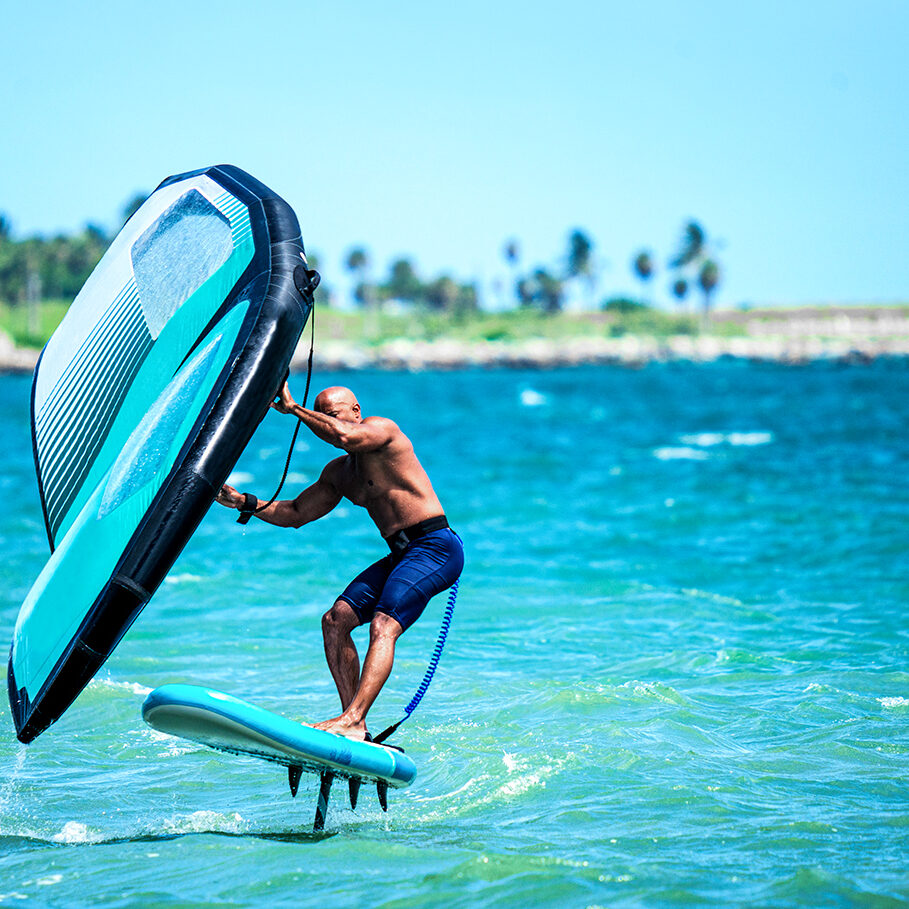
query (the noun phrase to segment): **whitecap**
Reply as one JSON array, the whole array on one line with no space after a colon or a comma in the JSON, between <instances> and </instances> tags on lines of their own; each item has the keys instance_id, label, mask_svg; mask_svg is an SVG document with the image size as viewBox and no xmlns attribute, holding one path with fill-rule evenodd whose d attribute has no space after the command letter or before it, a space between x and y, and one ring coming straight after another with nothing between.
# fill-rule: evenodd
<instances>
[{"instance_id":1,"label":"whitecap","mask_svg":"<svg viewBox=\"0 0 909 909\"><path fill-rule=\"evenodd\" d=\"M528 407L536 407L545 405L548 401L548 397L533 389L527 388L520 391L520 401L523 406Z\"/></svg>"},{"instance_id":2,"label":"whitecap","mask_svg":"<svg viewBox=\"0 0 909 909\"><path fill-rule=\"evenodd\" d=\"M664 447L653 450L653 456L660 460L705 460L709 458L708 454L701 450L689 447Z\"/></svg>"},{"instance_id":3,"label":"whitecap","mask_svg":"<svg viewBox=\"0 0 909 909\"><path fill-rule=\"evenodd\" d=\"M239 813L226 815L213 811L198 811L187 816L169 819L164 822L165 831L176 833L201 833L215 831L219 832L240 833L245 826L245 821Z\"/></svg>"},{"instance_id":4,"label":"whitecap","mask_svg":"<svg viewBox=\"0 0 909 909\"><path fill-rule=\"evenodd\" d=\"M546 783L541 778L538 774L531 773L527 775L519 777L506 783L498 789L498 793L503 796L512 796L519 795L539 786L545 788Z\"/></svg>"},{"instance_id":5,"label":"whitecap","mask_svg":"<svg viewBox=\"0 0 909 909\"><path fill-rule=\"evenodd\" d=\"M903 697L897 696L895 697L883 697L877 699L882 706L886 708L904 707L909 705L909 699Z\"/></svg>"},{"instance_id":6,"label":"whitecap","mask_svg":"<svg viewBox=\"0 0 909 909\"><path fill-rule=\"evenodd\" d=\"M202 576L195 575L188 573L186 573L165 577L165 583L173 585L174 584L179 584L199 582L205 580Z\"/></svg>"},{"instance_id":7,"label":"whitecap","mask_svg":"<svg viewBox=\"0 0 909 909\"><path fill-rule=\"evenodd\" d=\"M754 446L768 444L773 441L773 433L766 431L722 432L703 432L686 434L679 437L679 441L688 446L694 446L702 448L713 447L724 444L732 446Z\"/></svg>"},{"instance_id":8,"label":"whitecap","mask_svg":"<svg viewBox=\"0 0 909 909\"><path fill-rule=\"evenodd\" d=\"M53 842L71 845L77 844L96 843L101 842L103 838L99 834L91 832L85 823L74 821L66 821L60 832L56 834L51 838Z\"/></svg>"},{"instance_id":9,"label":"whitecap","mask_svg":"<svg viewBox=\"0 0 909 909\"><path fill-rule=\"evenodd\" d=\"M740 433L731 433L727 436L727 440L730 445L737 446L754 446L772 443L773 437L771 432L742 432Z\"/></svg>"},{"instance_id":10,"label":"whitecap","mask_svg":"<svg viewBox=\"0 0 909 909\"><path fill-rule=\"evenodd\" d=\"M109 678L102 678L96 677L90 683L91 687L102 686L109 688L120 689L129 691L134 694L145 696L151 693L152 689L139 683L124 681L115 681Z\"/></svg>"},{"instance_id":11,"label":"whitecap","mask_svg":"<svg viewBox=\"0 0 909 909\"><path fill-rule=\"evenodd\" d=\"M529 759L521 759L516 755L503 752L503 762L507 771L511 778L498 787L492 797L514 797L537 787L545 788L546 784L545 777L549 776L560 768L561 762L555 761L535 767Z\"/></svg>"},{"instance_id":12,"label":"whitecap","mask_svg":"<svg viewBox=\"0 0 909 909\"><path fill-rule=\"evenodd\" d=\"M724 434L720 433L702 432L703 433L689 434L680 437L680 441L687 445L691 445L703 447L709 447L721 444L726 438Z\"/></svg>"},{"instance_id":13,"label":"whitecap","mask_svg":"<svg viewBox=\"0 0 909 909\"><path fill-rule=\"evenodd\" d=\"M166 743L163 750L156 752L156 757L165 759L176 758L180 758L188 754L193 753L194 749L190 744L182 744L171 736L171 742Z\"/></svg>"}]
</instances>

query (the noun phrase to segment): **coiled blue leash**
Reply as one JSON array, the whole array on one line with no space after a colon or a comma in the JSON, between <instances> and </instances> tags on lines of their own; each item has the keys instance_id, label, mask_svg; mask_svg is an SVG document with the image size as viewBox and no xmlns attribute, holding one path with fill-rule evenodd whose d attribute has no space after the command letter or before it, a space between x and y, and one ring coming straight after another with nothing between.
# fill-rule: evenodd
<instances>
[{"instance_id":1,"label":"coiled blue leash","mask_svg":"<svg viewBox=\"0 0 909 909\"><path fill-rule=\"evenodd\" d=\"M403 722L408 719L420 702L428 689L433 677L440 659L452 620L460 579L456 579L449 591L448 600L445 608L438 638L431 658L423 678L415 694L404 710L405 715L398 721L384 730L372 740L376 743L381 743L394 733Z\"/></svg>"}]
</instances>

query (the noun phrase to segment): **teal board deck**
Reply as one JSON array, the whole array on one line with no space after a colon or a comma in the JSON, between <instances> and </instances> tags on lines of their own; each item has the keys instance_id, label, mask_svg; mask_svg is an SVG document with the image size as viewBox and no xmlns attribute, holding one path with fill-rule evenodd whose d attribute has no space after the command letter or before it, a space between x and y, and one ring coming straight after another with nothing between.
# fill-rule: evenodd
<instances>
[{"instance_id":1,"label":"teal board deck","mask_svg":"<svg viewBox=\"0 0 909 909\"><path fill-rule=\"evenodd\" d=\"M320 774L327 772L353 779L382 782L396 788L409 786L416 777L416 767L411 758L399 750L380 745L352 740L298 723L241 699L213 689L185 684L169 684L157 688L148 695L142 709L143 717L148 724L159 731L193 741L224 752L246 755Z\"/></svg>"}]
</instances>

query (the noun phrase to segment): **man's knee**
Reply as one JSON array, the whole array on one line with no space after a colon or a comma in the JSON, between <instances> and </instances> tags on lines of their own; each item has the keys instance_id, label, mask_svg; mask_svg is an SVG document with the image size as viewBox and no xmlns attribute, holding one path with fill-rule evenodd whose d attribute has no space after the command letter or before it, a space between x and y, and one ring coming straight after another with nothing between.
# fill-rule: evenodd
<instances>
[{"instance_id":1,"label":"man's knee","mask_svg":"<svg viewBox=\"0 0 909 909\"><path fill-rule=\"evenodd\" d=\"M324 634L350 632L359 624L359 620L351 605L339 598L328 611L322 616L322 628Z\"/></svg>"},{"instance_id":2,"label":"man's knee","mask_svg":"<svg viewBox=\"0 0 909 909\"><path fill-rule=\"evenodd\" d=\"M376 612L370 624L370 641L378 639L389 639L394 640L403 633L403 628L399 622L386 613Z\"/></svg>"}]
</instances>

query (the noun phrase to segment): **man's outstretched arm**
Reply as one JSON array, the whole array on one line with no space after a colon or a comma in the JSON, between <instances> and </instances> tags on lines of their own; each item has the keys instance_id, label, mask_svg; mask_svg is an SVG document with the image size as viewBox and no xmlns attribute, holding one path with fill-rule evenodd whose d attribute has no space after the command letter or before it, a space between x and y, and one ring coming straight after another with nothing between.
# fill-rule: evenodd
<instances>
[{"instance_id":1,"label":"man's outstretched arm","mask_svg":"<svg viewBox=\"0 0 909 909\"><path fill-rule=\"evenodd\" d=\"M297 528L314 521L329 513L341 501L342 495L326 475L329 467L326 467L318 481L299 494L295 499L275 501L262 510L256 512L255 516L266 522L277 526ZM225 484L215 500L224 506L240 510L244 504L245 496L232 487Z\"/></svg>"}]
</instances>

